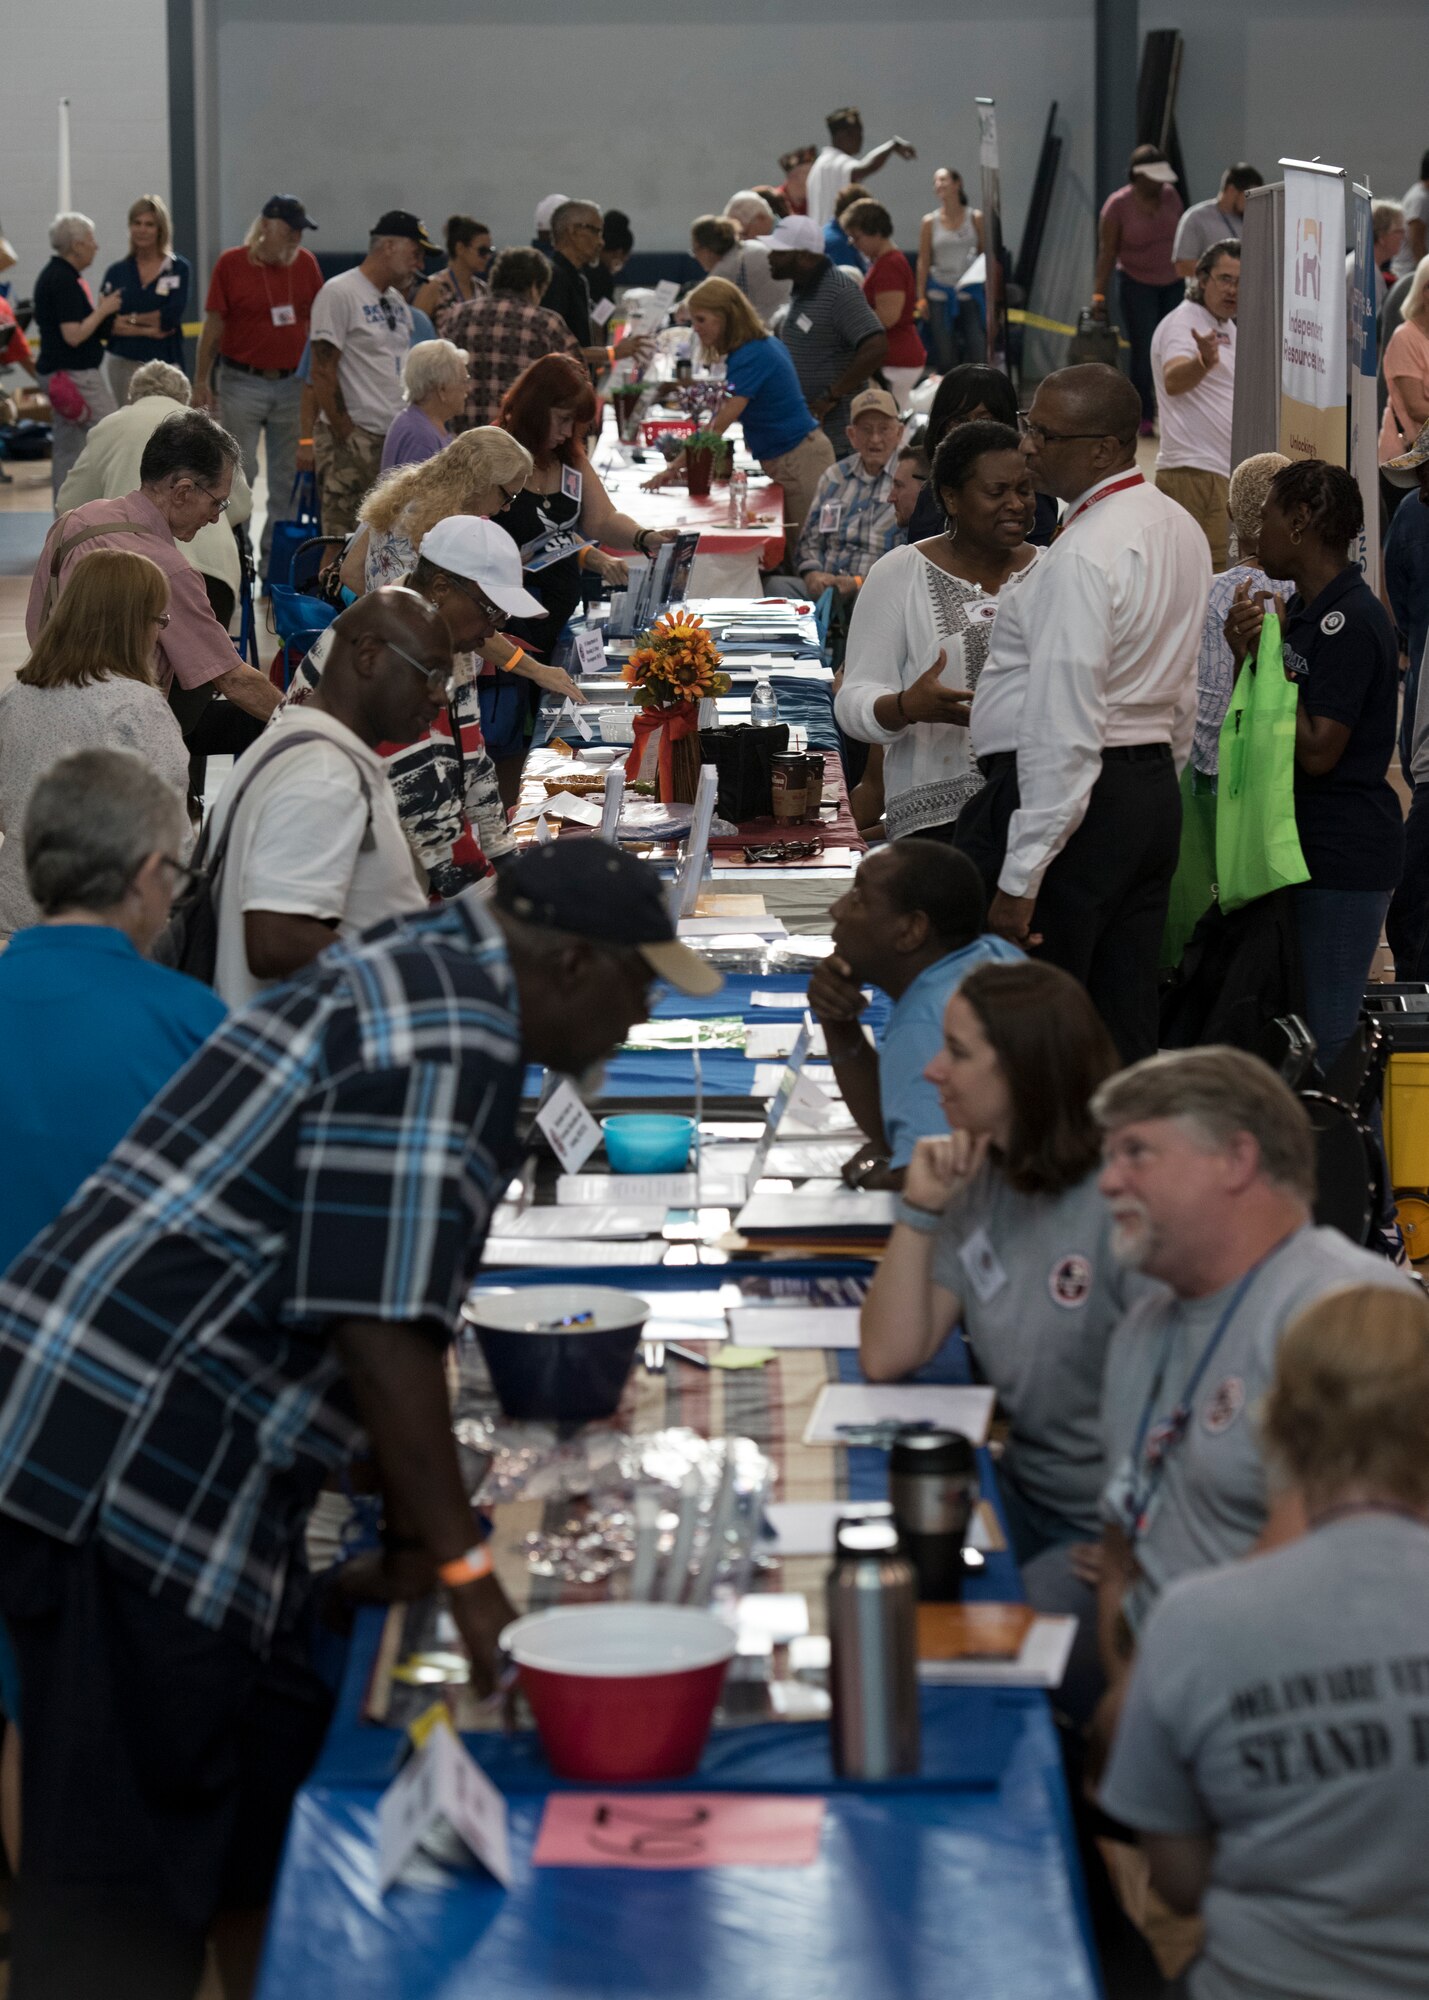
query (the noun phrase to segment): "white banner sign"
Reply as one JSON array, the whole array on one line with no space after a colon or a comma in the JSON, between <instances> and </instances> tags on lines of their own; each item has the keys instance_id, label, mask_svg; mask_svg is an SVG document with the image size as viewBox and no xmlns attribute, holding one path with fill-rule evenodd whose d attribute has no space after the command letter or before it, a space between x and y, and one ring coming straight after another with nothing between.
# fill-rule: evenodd
<instances>
[{"instance_id":1,"label":"white banner sign","mask_svg":"<svg viewBox=\"0 0 1429 2000\"><path fill-rule=\"evenodd\" d=\"M1380 561L1379 524L1376 273L1373 255L1371 191L1356 184L1351 193L1353 273L1349 303L1350 350L1349 359L1350 429L1349 468L1360 488L1366 523L1350 553L1373 589L1378 589Z\"/></svg>"},{"instance_id":2,"label":"white banner sign","mask_svg":"<svg viewBox=\"0 0 1429 2000\"><path fill-rule=\"evenodd\" d=\"M1347 324L1345 193L1343 171L1283 161L1285 194L1280 450L1292 459L1320 458L1341 466L1346 460Z\"/></svg>"}]
</instances>

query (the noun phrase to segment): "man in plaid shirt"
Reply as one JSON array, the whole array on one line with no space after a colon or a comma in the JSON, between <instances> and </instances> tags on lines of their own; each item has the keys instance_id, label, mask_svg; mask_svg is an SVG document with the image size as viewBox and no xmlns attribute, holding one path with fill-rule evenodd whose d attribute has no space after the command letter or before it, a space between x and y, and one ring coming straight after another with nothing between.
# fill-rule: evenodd
<instances>
[{"instance_id":1,"label":"man in plaid shirt","mask_svg":"<svg viewBox=\"0 0 1429 2000\"><path fill-rule=\"evenodd\" d=\"M512 1614L478 1539L452 1437L443 1363L498 1200L522 1152L515 1128L526 1064L577 1073L607 1055L642 1018L656 974L694 993L714 990L720 977L675 940L655 871L596 840L538 846L506 868L489 903L470 896L341 944L221 1026L57 1217L0 1279L0 1606L19 1661L24 1740L24 1881L14 1901L14 1978L31 2000L191 2000L215 1914L263 1905L294 1796L319 1746L328 1704L306 1661L303 1526L322 1481L370 1440L385 1495L389 1548L421 1553L443 1584L479 1690L491 1687L496 1635Z\"/></svg>"},{"instance_id":2,"label":"man in plaid shirt","mask_svg":"<svg viewBox=\"0 0 1429 2000\"><path fill-rule=\"evenodd\" d=\"M832 588L849 607L871 565L892 546L898 532L892 495L893 457L899 442L901 427L896 405L887 391L871 387L854 398L847 432L852 451L821 474L799 541L795 565L805 592L813 598Z\"/></svg>"},{"instance_id":3,"label":"man in plaid shirt","mask_svg":"<svg viewBox=\"0 0 1429 2000\"><path fill-rule=\"evenodd\" d=\"M580 359L582 349L561 315L540 305L550 279L552 266L539 250L520 248L504 250L497 258L490 274L490 291L447 309L438 316L438 333L469 354L470 379L465 409L452 426L458 431L495 423L504 395L527 367L550 353L569 353Z\"/></svg>"}]
</instances>

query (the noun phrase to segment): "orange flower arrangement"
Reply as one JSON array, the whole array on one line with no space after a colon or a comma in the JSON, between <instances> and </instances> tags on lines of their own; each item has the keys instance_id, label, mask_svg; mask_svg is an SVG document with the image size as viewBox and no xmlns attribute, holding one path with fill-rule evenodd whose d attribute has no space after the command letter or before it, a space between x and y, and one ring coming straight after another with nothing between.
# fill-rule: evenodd
<instances>
[{"instance_id":1,"label":"orange flower arrangement","mask_svg":"<svg viewBox=\"0 0 1429 2000\"><path fill-rule=\"evenodd\" d=\"M728 693L730 678L720 671L721 656L703 622L698 617L676 611L664 614L641 638L622 671L625 683L640 692L644 707L664 707Z\"/></svg>"}]
</instances>

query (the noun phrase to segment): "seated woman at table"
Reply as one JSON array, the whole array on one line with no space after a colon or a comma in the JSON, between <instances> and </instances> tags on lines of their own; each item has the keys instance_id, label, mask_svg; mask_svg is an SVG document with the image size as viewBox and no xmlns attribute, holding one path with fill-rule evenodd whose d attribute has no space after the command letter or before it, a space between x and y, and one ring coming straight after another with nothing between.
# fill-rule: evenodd
<instances>
[{"instance_id":1,"label":"seated woman at table","mask_svg":"<svg viewBox=\"0 0 1429 2000\"><path fill-rule=\"evenodd\" d=\"M1085 1651L1071 1674L1074 1706L1090 1711L1096 1693L1095 1580L1104 1466L1100 1410L1105 1351L1114 1326L1147 1282L1127 1273L1111 1254L1112 1218L1097 1185L1102 1143L1088 1106L1095 1089L1119 1067L1116 1051L1083 987L1057 967L1031 962L978 966L950 996L944 1016L944 1045L924 1072L939 1092L950 1135L915 1142L894 1228L862 1309L860 1353L864 1374L874 1381L896 1380L925 1366L959 1325L982 1378L992 1385L1012 1428L998 1475L1010 1536L1030 1600L1040 1609L1078 1614Z\"/></svg>"},{"instance_id":2,"label":"seated woman at table","mask_svg":"<svg viewBox=\"0 0 1429 2000\"><path fill-rule=\"evenodd\" d=\"M710 427L721 434L737 421L742 425L746 444L767 477L784 490L786 544L792 556L821 475L834 461L833 448L809 409L786 345L770 334L744 293L727 279L709 277L686 297L690 323L708 357L724 357L729 393L715 411ZM646 485L652 489L670 482L683 471L683 453Z\"/></svg>"},{"instance_id":3,"label":"seated woman at table","mask_svg":"<svg viewBox=\"0 0 1429 2000\"><path fill-rule=\"evenodd\" d=\"M1355 1287L1331 1294L1301 1314L1283 1334L1259 1431L1309 1530L1282 1545L1172 1584L1147 1619L1100 1797L1108 1812L1138 1830L1154 1887L1175 1912L1204 1916L1204 1942L1185 1983L1192 2000L1295 1994L1339 2000L1406 2000L1423 1993L1429 1949L1429 1867L1423 1835L1425 1784L1425 1667L1429 1638L1429 1309L1421 1295Z\"/></svg>"},{"instance_id":4,"label":"seated woman at table","mask_svg":"<svg viewBox=\"0 0 1429 2000\"><path fill-rule=\"evenodd\" d=\"M1025 578L1040 553L1025 540L1033 515L1033 488L1015 431L998 423L960 424L944 437L934 456L933 479L944 512L944 532L883 555L871 568L854 604L835 715L849 737L884 746L885 822L890 840L917 833L950 841L958 813L982 782L971 755L967 727L970 701L987 653L999 592Z\"/></svg>"}]
</instances>

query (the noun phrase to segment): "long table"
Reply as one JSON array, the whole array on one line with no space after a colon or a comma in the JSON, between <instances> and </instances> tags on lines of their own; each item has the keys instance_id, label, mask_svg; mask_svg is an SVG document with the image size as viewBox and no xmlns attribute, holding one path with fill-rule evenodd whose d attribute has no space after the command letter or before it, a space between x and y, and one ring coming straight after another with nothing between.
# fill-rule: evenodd
<instances>
[{"instance_id":1,"label":"long table","mask_svg":"<svg viewBox=\"0 0 1429 2000\"><path fill-rule=\"evenodd\" d=\"M359 1720L382 1626L375 1613L360 1619L327 1748L295 1808L265 1952L259 2000L389 2000L393 1994L537 2000L576 1995L644 2000L843 2000L850 1992L931 2000L1093 2000L1098 1994L1068 1803L1047 1702L1039 1693L925 1688L923 1776L891 1786L819 1785L829 1803L819 1858L811 1869L724 1869L666 1873L532 1868L529 1859L552 1782L531 1739L469 1735L467 1745L507 1792L515 1879L509 1892L476 1870L452 1874L440 1888L399 1887L384 1898L376 1893L376 1803L398 1765L401 1737ZM877 1451L807 1448L799 1442L810 1402L824 1380L856 1376L855 1355L789 1354L758 1374L635 1373L619 1420L645 1429L678 1422L751 1436L777 1461L781 1497L881 1497L887 1463ZM821 1723L717 1730L699 1782L738 1785L777 1790L827 1754ZM658 1312L661 1291L709 1294L741 1267L718 1270L604 1270L589 1276L647 1294ZM1006 1599L1020 1589L1011 1557L993 1552L969 1594ZM780 1586L814 1588L821 1563L786 1564ZM498 1509L498 1568L517 1592L509 1536L503 1543ZM959 1380L966 1364L953 1348L931 1373ZM984 1492L996 1501L995 1475L982 1454ZM500 1284L540 1282L541 1273L511 1273Z\"/></svg>"}]
</instances>

